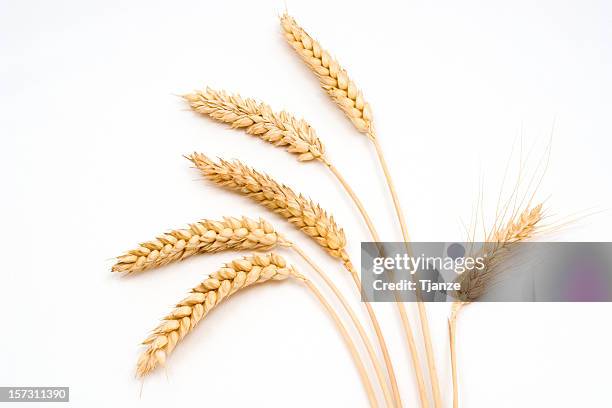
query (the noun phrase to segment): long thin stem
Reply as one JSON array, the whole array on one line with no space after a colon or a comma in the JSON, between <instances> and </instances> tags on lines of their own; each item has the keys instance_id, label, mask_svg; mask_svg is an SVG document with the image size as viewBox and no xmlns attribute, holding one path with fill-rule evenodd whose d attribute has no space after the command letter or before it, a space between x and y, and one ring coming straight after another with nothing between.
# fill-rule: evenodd
<instances>
[{"instance_id":1,"label":"long thin stem","mask_svg":"<svg viewBox=\"0 0 612 408\"><path fill-rule=\"evenodd\" d=\"M442 405L438 377L435 362L428 320L425 306L421 300L417 297L417 305L425 347L430 378L435 408L441 408ZM373 129L368 134L375 147L379 162L381 166L385 176L388 188L392 197L397 217L400 223L403 238L405 243L410 242L410 238L399 199L381 147L377 137Z\"/></svg>"},{"instance_id":2,"label":"long thin stem","mask_svg":"<svg viewBox=\"0 0 612 408\"><path fill-rule=\"evenodd\" d=\"M335 311L318 289L309 279L302 278L303 281L327 311L330 316L333 320L341 334L348 347L356 365L360 376L366 390L369 401L371 407L378 408L378 404L376 400L372 384L360 355L351 337L339 317Z\"/></svg>"},{"instance_id":3,"label":"long thin stem","mask_svg":"<svg viewBox=\"0 0 612 408\"><path fill-rule=\"evenodd\" d=\"M450 353L452 373L453 395L453 408L458 408L459 406L458 384L457 367L457 360L455 343L456 339L456 327L457 317L463 303L459 302L454 302L452 306L451 313L448 319L449 339Z\"/></svg>"},{"instance_id":4,"label":"long thin stem","mask_svg":"<svg viewBox=\"0 0 612 408\"><path fill-rule=\"evenodd\" d=\"M416 378L421 405L423 408L427 408L429 404L426 391L423 372L419 361L418 354L411 325L405 309L401 302L396 301L395 304L399 313L411 356ZM373 240L380 243L380 237L367 211L354 191L337 168L324 158L322 160L343 187L358 209L368 228ZM399 407L402 406L401 399L391 359L379 325L373 323L376 332L379 337L379 341L387 369L389 375L394 396ZM355 274L352 273L353 279L361 292L361 284ZM370 316L375 316L372 309L368 304L367 308ZM374 321L378 321L374 317Z\"/></svg>"},{"instance_id":5,"label":"long thin stem","mask_svg":"<svg viewBox=\"0 0 612 408\"><path fill-rule=\"evenodd\" d=\"M381 367L370 340L367 335L359 319L355 314L353 310L342 293L326 274L301 248L294 244L291 244L291 248L305 261L310 265L315 272L319 275L341 303L351 319L357 330L365 346L369 356L375 369L376 374L384 395L387 406L392 407L394 406L394 401L388 387Z\"/></svg>"}]
</instances>

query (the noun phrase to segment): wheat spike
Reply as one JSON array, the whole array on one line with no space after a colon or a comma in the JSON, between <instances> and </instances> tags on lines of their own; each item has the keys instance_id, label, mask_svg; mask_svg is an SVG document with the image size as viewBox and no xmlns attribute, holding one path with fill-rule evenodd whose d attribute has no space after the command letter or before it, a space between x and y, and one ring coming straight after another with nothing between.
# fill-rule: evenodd
<instances>
[{"instance_id":1,"label":"wheat spike","mask_svg":"<svg viewBox=\"0 0 612 408\"><path fill-rule=\"evenodd\" d=\"M244 128L247 133L258 137L277 146L285 146L290 153L298 154L298 161L308 161L320 158L324 155L324 147L313 128L303 119L299 119L284 111L274 112L269 105L247 98L243 98L238 94L229 95L224 91L217 91L207 87L205 91L197 91L183 96L194 111L208 116L221 122L229 124L233 128Z\"/></svg>"},{"instance_id":2,"label":"wheat spike","mask_svg":"<svg viewBox=\"0 0 612 408\"><path fill-rule=\"evenodd\" d=\"M461 289L453 294L456 300L453 302L450 315L448 319L449 340L453 391L453 408L459 408L459 393L456 346L457 319L460 312L464 306L475 301L484 294L499 272L498 268L514 245L532 237L538 232L538 227L544 215L542 210L543 206L540 204L532 208L527 207L515 218L511 218L504 227L494 226L491 232L485 239L485 246L480 252L481 256L485 257L485 267L481 270L468 270L461 274L455 281L460 283Z\"/></svg>"},{"instance_id":3,"label":"wheat spike","mask_svg":"<svg viewBox=\"0 0 612 408\"><path fill-rule=\"evenodd\" d=\"M358 130L373 138L372 127L372 113L369 104L365 102L362 93L348 76L347 72L340 66L338 62L298 25L294 18L285 13L281 18L281 25L287 41L301 57L314 73L318 76L321 86L344 112Z\"/></svg>"},{"instance_id":4,"label":"wheat spike","mask_svg":"<svg viewBox=\"0 0 612 408\"><path fill-rule=\"evenodd\" d=\"M162 321L147 339L143 342L147 347L138 360L137 367L137 375L141 377L149 373L159 364L163 365L167 357L181 340L214 308L225 299L239 290L254 284L274 280L284 280L290 276L301 277L281 256L272 253L267 255L254 255L235 260L225 265L191 290L188 296L180 302L176 306Z\"/></svg>"},{"instance_id":5,"label":"wheat spike","mask_svg":"<svg viewBox=\"0 0 612 408\"><path fill-rule=\"evenodd\" d=\"M294 192L291 188L277 182L270 177L247 166L237 160L230 162L221 159L217 162L211 160L206 156L200 153L194 153L188 157L207 179L219 185L241 193L284 217L290 222L313 239L331 255L342 260L347 265L351 265L348 256L345 250L346 238L343 230L339 227L331 216L317 204L301 195Z\"/></svg>"},{"instance_id":6,"label":"wheat spike","mask_svg":"<svg viewBox=\"0 0 612 408\"><path fill-rule=\"evenodd\" d=\"M112 268L112 272L138 272L162 266L175 261L182 260L195 254L210 253L228 250L258 250L267 251L278 245L287 245L285 239L275 230L271 224L261 218L257 221L245 217L239 218L225 217L219 221L205 219L191 224L188 228L173 230L159 236L153 240L141 243L139 247L131 250L118 257L116 263Z\"/></svg>"},{"instance_id":7,"label":"wheat spike","mask_svg":"<svg viewBox=\"0 0 612 408\"><path fill-rule=\"evenodd\" d=\"M520 213L517 218L509 220L507 224L500 229L496 228L490 233L482 253L485 258L485 266L483 270L469 270L459 275L456 281L461 284L461 290L457 292L456 296L461 302L466 303L473 302L483 295L496 276L496 267L503 259L503 255L509 251L512 247L515 244L533 237L537 230L538 225L541 221L544 215L542 210L543 206L540 204L532 208L527 208Z\"/></svg>"}]
</instances>

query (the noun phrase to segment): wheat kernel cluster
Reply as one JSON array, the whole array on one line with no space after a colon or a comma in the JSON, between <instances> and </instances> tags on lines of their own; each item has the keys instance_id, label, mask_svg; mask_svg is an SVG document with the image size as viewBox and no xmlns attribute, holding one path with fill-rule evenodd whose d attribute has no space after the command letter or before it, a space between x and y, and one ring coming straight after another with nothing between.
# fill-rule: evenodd
<instances>
[{"instance_id":1,"label":"wheat kernel cluster","mask_svg":"<svg viewBox=\"0 0 612 408\"><path fill-rule=\"evenodd\" d=\"M178 303L174 309L164 318L160 324L143 343L148 347L141 355L137 364L137 376L143 376L152 370L159 364L164 364L167 357L181 340L213 309L224 300L238 291L254 284L272 280L277 281L286 279L290 276L302 278L281 256L271 253L267 255L255 255L232 261L212 274L198 285L192 289L188 296Z\"/></svg>"},{"instance_id":2,"label":"wheat kernel cluster","mask_svg":"<svg viewBox=\"0 0 612 408\"><path fill-rule=\"evenodd\" d=\"M203 220L190 224L188 228L169 231L153 240L144 242L138 247L117 258L117 262L112 268L112 272L138 272L162 266L175 261L181 260L196 254L235 250L269 250L280 244L286 243L283 237L275 231L271 224L261 218L257 221L245 217L239 218L226 217L219 221L211 220Z\"/></svg>"},{"instance_id":3,"label":"wheat kernel cluster","mask_svg":"<svg viewBox=\"0 0 612 408\"><path fill-rule=\"evenodd\" d=\"M242 98L239 94L229 95L223 91L216 91L207 87L205 91L197 91L183 96L194 111L208 116L220 122L227 123L233 128L245 128L246 133L256 136L276 146L286 146L288 152L298 154L298 161L309 161L322 158L324 154L324 147L313 128L304 119L298 119L289 113L284 111L277 113L272 111L269 105L247 98Z\"/></svg>"}]
</instances>

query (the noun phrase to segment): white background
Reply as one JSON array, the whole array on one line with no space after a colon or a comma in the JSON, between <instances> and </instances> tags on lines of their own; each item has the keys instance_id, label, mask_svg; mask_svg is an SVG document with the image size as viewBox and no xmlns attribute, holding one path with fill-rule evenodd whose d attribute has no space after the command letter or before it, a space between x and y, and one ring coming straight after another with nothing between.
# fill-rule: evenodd
<instances>
[{"instance_id":1,"label":"white background","mask_svg":"<svg viewBox=\"0 0 612 408\"><path fill-rule=\"evenodd\" d=\"M284 221L243 198L202 181L182 155L195 150L227 158L239 158L319 201L346 228L352 258L359 260L359 241L369 239L356 211L322 165L297 163L288 153L190 112L176 95L207 85L255 97L309 119L325 143L330 157L355 186L387 240L400 239L392 208L370 145L319 90L316 80L281 38L277 17L285 7L281 1L174 2L10 1L0 2L0 140L2 277L0 283L0 386L71 386L71 406L106 407L114 404L153 407L192 405L215 407L353 407L366 405L364 393L341 339L314 299L297 283L268 284L243 292L214 311L173 353L165 370L158 370L142 384L133 377L140 342L183 293L236 254L198 257L173 266L127 278L110 273L113 257L160 232L198 219L234 215L265 216L292 239L300 242L354 300L349 278L334 261ZM552 239L586 241L611 240L610 152L612 95L612 5L605 1L402 1L288 1L289 10L349 71L372 105L379 134L396 178L413 240L462 240L481 191L487 218L493 214L506 163L518 165L518 145L534 154L522 164L533 167L541 161L553 132L551 160L539 194L553 220L574 220ZM610 407L609 380L612 304L481 304L468 307L460 320L458 347L463 407ZM394 359L406 408L417 406L413 375L394 308L376 304ZM449 304L428 306L445 406L451 402L446 319ZM417 328L414 306L407 306ZM287 255L306 274L305 265Z\"/></svg>"}]
</instances>

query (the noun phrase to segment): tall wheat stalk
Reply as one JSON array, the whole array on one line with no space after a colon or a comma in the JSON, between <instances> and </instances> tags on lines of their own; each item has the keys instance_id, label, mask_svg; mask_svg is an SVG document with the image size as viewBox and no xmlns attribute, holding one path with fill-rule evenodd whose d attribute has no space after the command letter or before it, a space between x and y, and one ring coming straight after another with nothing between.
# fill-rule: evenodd
<instances>
[{"instance_id":1,"label":"tall wheat stalk","mask_svg":"<svg viewBox=\"0 0 612 408\"><path fill-rule=\"evenodd\" d=\"M174 308L162 321L147 339L142 342L147 347L138 360L136 373L140 377L144 376L160 365L164 365L168 356L182 339L213 309L220 303L238 291L254 284L273 280L280 281L291 277L303 282L323 306L333 321L345 341L355 363L372 407L378 407L372 384L359 353L349 334L338 315L318 289L312 282L300 274L279 255L272 253L266 255L254 255L235 260L227 264L191 290L190 294L180 302Z\"/></svg>"},{"instance_id":2,"label":"tall wheat stalk","mask_svg":"<svg viewBox=\"0 0 612 408\"><path fill-rule=\"evenodd\" d=\"M461 274L456 280L462 288L453 295L458 299L453 302L450 315L448 319L449 340L451 361L453 390L453 408L459 408L459 392L457 368L456 341L457 320L460 312L464 306L479 299L487 290L494 281L499 271L498 267L517 243L527 240L537 234L540 223L543 217L542 203L532 208L527 207L519 214L509 220L505 226L499 228L495 226L485 239L484 246L478 255L485 258L485 266L480 270L468 270Z\"/></svg>"},{"instance_id":3,"label":"tall wheat stalk","mask_svg":"<svg viewBox=\"0 0 612 408\"><path fill-rule=\"evenodd\" d=\"M375 148L379 163L383 171L401 229L404 242L410 242L410 238L395 186L386 162L384 154L374 129L371 107L364 99L363 94L336 60L315 40L301 28L291 16L284 14L281 18L281 24L287 41L316 75L319 79L321 86L351 121L358 131L368 136ZM441 408L441 397L429 326L425 306L421 301L417 301L418 309L426 352L435 408ZM423 377L418 358L409 321L404 308L400 303L396 303L403 324L413 361L422 407L428 406Z\"/></svg>"}]
</instances>

